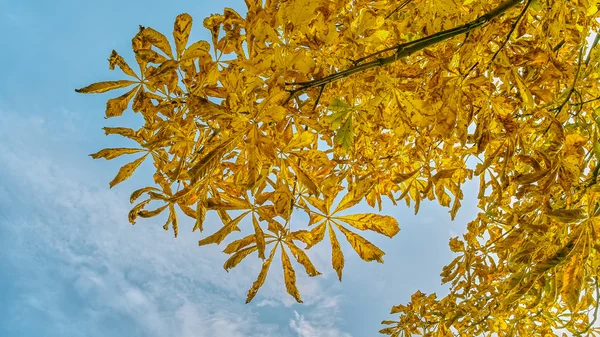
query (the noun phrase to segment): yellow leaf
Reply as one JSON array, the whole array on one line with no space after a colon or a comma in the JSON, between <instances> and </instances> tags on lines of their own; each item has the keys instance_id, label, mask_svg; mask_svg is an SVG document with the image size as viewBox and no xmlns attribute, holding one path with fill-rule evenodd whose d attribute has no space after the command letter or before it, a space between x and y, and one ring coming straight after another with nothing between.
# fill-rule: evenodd
<instances>
[{"instance_id":1,"label":"yellow leaf","mask_svg":"<svg viewBox=\"0 0 600 337\"><path fill-rule=\"evenodd\" d=\"M152 211L143 210L139 212L138 211L138 216L142 217L143 218L148 218L153 217L159 214L165 209L166 209L168 205L164 205Z\"/></svg>"},{"instance_id":2,"label":"yellow leaf","mask_svg":"<svg viewBox=\"0 0 600 337\"><path fill-rule=\"evenodd\" d=\"M172 76L175 76L175 79L177 79L176 75L175 70L178 66L177 61L172 60L168 60L161 63L159 67L157 68L147 76L147 79L153 81L151 83L155 85L157 84L164 83L164 84L168 83ZM151 69L150 67L147 69Z\"/></svg>"},{"instance_id":3,"label":"yellow leaf","mask_svg":"<svg viewBox=\"0 0 600 337\"><path fill-rule=\"evenodd\" d=\"M125 110L127 109L129 102L133 96L138 87L136 87L121 96L108 100L106 106L106 118L114 117L122 115Z\"/></svg>"},{"instance_id":4,"label":"yellow leaf","mask_svg":"<svg viewBox=\"0 0 600 337\"><path fill-rule=\"evenodd\" d=\"M324 200L322 200L312 196L309 196L309 197L305 199L313 206L323 213L326 214L328 213L327 206Z\"/></svg>"},{"instance_id":5,"label":"yellow leaf","mask_svg":"<svg viewBox=\"0 0 600 337\"><path fill-rule=\"evenodd\" d=\"M403 182L411 177L421 170L419 168L407 173L396 173L391 181L397 184L399 184Z\"/></svg>"},{"instance_id":6,"label":"yellow leaf","mask_svg":"<svg viewBox=\"0 0 600 337\"><path fill-rule=\"evenodd\" d=\"M290 240L295 240L300 241L308 245L311 241L311 235L309 231L303 230L296 230L298 231L291 232L287 234L286 238L293 244L294 243Z\"/></svg>"},{"instance_id":7,"label":"yellow leaf","mask_svg":"<svg viewBox=\"0 0 600 337\"><path fill-rule=\"evenodd\" d=\"M282 246L281 253L282 265L284 273L284 279L286 287L287 292L296 299L297 303L302 303L299 292L296 285L296 277L295 272L288 256L286 252Z\"/></svg>"},{"instance_id":8,"label":"yellow leaf","mask_svg":"<svg viewBox=\"0 0 600 337\"><path fill-rule=\"evenodd\" d=\"M335 218L343 221L360 230L371 230L389 237L392 237L400 231L398 223L396 219L390 216L386 216L370 213L368 214L357 214L345 216L339 216Z\"/></svg>"},{"instance_id":9,"label":"yellow leaf","mask_svg":"<svg viewBox=\"0 0 600 337\"><path fill-rule=\"evenodd\" d=\"M141 37L151 44L158 48L160 50L171 58L173 58L171 47L166 37L161 33L151 28L147 27L141 31Z\"/></svg>"},{"instance_id":10,"label":"yellow leaf","mask_svg":"<svg viewBox=\"0 0 600 337\"><path fill-rule=\"evenodd\" d=\"M523 102L528 108L532 108L534 105L534 101L531 93L528 88L524 82L523 78L519 75L517 71L513 70L513 74L515 81L515 83L521 96Z\"/></svg>"},{"instance_id":11,"label":"yellow leaf","mask_svg":"<svg viewBox=\"0 0 600 337\"><path fill-rule=\"evenodd\" d=\"M224 194L220 196L228 199L226 201L214 198L207 199L206 204L206 208L213 210L241 210L248 209L252 207L249 203L244 200L240 200L236 198L231 198Z\"/></svg>"},{"instance_id":12,"label":"yellow leaf","mask_svg":"<svg viewBox=\"0 0 600 337\"><path fill-rule=\"evenodd\" d=\"M142 139L136 134L136 132L135 131L129 128L121 127L104 127L103 130L105 131L105 135L114 134L120 135L127 138L132 139L137 141Z\"/></svg>"},{"instance_id":13,"label":"yellow leaf","mask_svg":"<svg viewBox=\"0 0 600 337\"><path fill-rule=\"evenodd\" d=\"M167 59L166 58L155 51L150 49L142 49L135 51L136 55L142 60L148 63L162 64L163 63L167 61Z\"/></svg>"},{"instance_id":14,"label":"yellow leaf","mask_svg":"<svg viewBox=\"0 0 600 337\"><path fill-rule=\"evenodd\" d=\"M130 203L132 203L136 200L144 193L146 193L152 191L156 191L160 192L160 190L154 187L144 187L133 192L130 197Z\"/></svg>"},{"instance_id":15,"label":"yellow leaf","mask_svg":"<svg viewBox=\"0 0 600 337\"><path fill-rule=\"evenodd\" d=\"M253 214L252 218L255 234L255 241L258 249L258 253L259 257L260 258L264 260L265 258L264 252L265 250L265 242L264 233L261 229L260 224L254 215Z\"/></svg>"},{"instance_id":16,"label":"yellow leaf","mask_svg":"<svg viewBox=\"0 0 600 337\"><path fill-rule=\"evenodd\" d=\"M193 167L189 169L189 173L192 178L192 184L201 179L219 162L224 155L232 150L236 147L237 143L238 137L232 137L217 145L208 153L196 163Z\"/></svg>"},{"instance_id":17,"label":"yellow leaf","mask_svg":"<svg viewBox=\"0 0 600 337\"><path fill-rule=\"evenodd\" d=\"M383 263L383 258L384 252L364 238L355 233L352 232L343 227L344 226L337 226L340 230L346 237L348 241L353 248L363 260L368 261L372 261L374 260L380 263Z\"/></svg>"},{"instance_id":18,"label":"yellow leaf","mask_svg":"<svg viewBox=\"0 0 600 337\"><path fill-rule=\"evenodd\" d=\"M395 332L399 331L398 328L394 327L389 327L387 328L386 328L379 330L379 333L382 334L387 335L391 335Z\"/></svg>"},{"instance_id":19,"label":"yellow leaf","mask_svg":"<svg viewBox=\"0 0 600 337\"><path fill-rule=\"evenodd\" d=\"M273 197L273 201L276 213L286 219L288 218L291 211L292 196L287 185L281 182L278 182L278 185L274 192Z\"/></svg>"},{"instance_id":20,"label":"yellow leaf","mask_svg":"<svg viewBox=\"0 0 600 337\"><path fill-rule=\"evenodd\" d=\"M457 169L447 169L443 170L439 170L436 174L431 177L431 181L434 183L436 183L441 179L446 179L451 178L456 170Z\"/></svg>"},{"instance_id":21,"label":"yellow leaf","mask_svg":"<svg viewBox=\"0 0 600 337\"><path fill-rule=\"evenodd\" d=\"M451 216L451 220L454 220L461 205L460 199L457 196L454 200L454 202L450 211Z\"/></svg>"},{"instance_id":22,"label":"yellow leaf","mask_svg":"<svg viewBox=\"0 0 600 337\"><path fill-rule=\"evenodd\" d=\"M291 140L284 147L283 151L290 151L296 149L301 149L309 147L315 142L316 136L314 133L307 131L302 131L293 135Z\"/></svg>"},{"instance_id":23,"label":"yellow leaf","mask_svg":"<svg viewBox=\"0 0 600 337\"><path fill-rule=\"evenodd\" d=\"M125 148L108 148L106 149L100 150L100 151L94 154L90 154L90 156L94 159L104 158L107 160L113 159L120 156L124 154L131 154L140 152L144 151L143 149Z\"/></svg>"},{"instance_id":24,"label":"yellow leaf","mask_svg":"<svg viewBox=\"0 0 600 337\"><path fill-rule=\"evenodd\" d=\"M83 88L78 89L74 90L78 93L101 93L116 89L123 88L127 87L134 84L137 84L138 82L127 80L118 80L116 81L107 81L94 83Z\"/></svg>"},{"instance_id":25,"label":"yellow leaf","mask_svg":"<svg viewBox=\"0 0 600 337\"><path fill-rule=\"evenodd\" d=\"M173 35L175 43L177 58L181 58L188 41L192 26L192 17L186 13L182 13L176 17L174 25Z\"/></svg>"},{"instance_id":26,"label":"yellow leaf","mask_svg":"<svg viewBox=\"0 0 600 337\"><path fill-rule=\"evenodd\" d=\"M311 194L313 194L318 197L320 193L317 185L313 179L304 172L301 168L296 165L290 160L288 162L293 169L296 173L297 177L301 184L307 188Z\"/></svg>"},{"instance_id":27,"label":"yellow leaf","mask_svg":"<svg viewBox=\"0 0 600 337\"><path fill-rule=\"evenodd\" d=\"M223 267L227 271L228 271L236 266L246 257L253 252L257 250L257 246L250 246L252 247L247 247L238 251L234 254L225 262Z\"/></svg>"},{"instance_id":28,"label":"yellow leaf","mask_svg":"<svg viewBox=\"0 0 600 337\"><path fill-rule=\"evenodd\" d=\"M561 296L566 303L571 312L575 312L581 293L583 284L584 272L583 266L585 266L585 263L581 261L575 255L571 260L569 264L564 267L561 292Z\"/></svg>"},{"instance_id":29,"label":"yellow leaf","mask_svg":"<svg viewBox=\"0 0 600 337\"><path fill-rule=\"evenodd\" d=\"M264 283L271 263L273 259L276 248L271 251L269 258L264 261L260 272L256 280L253 284L249 291L247 296L246 303L249 303L253 299L260 288Z\"/></svg>"},{"instance_id":30,"label":"yellow leaf","mask_svg":"<svg viewBox=\"0 0 600 337\"><path fill-rule=\"evenodd\" d=\"M239 216L225 224L221 229L209 236L199 241L199 246L216 243L216 244L220 244L225 238L235 230L239 230L237 226L242 219L250 212L248 211L239 215Z\"/></svg>"},{"instance_id":31,"label":"yellow leaf","mask_svg":"<svg viewBox=\"0 0 600 337\"><path fill-rule=\"evenodd\" d=\"M310 232L310 237L311 239L310 244L307 245L306 249L309 249L316 244L323 240L325 233L326 227L326 223L324 222L319 225L313 228Z\"/></svg>"},{"instance_id":32,"label":"yellow leaf","mask_svg":"<svg viewBox=\"0 0 600 337\"><path fill-rule=\"evenodd\" d=\"M177 214L174 207L174 204L170 203L172 204L169 204L169 219L172 225L173 230L175 239L178 235L178 219Z\"/></svg>"},{"instance_id":33,"label":"yellow leaf","mask_svg":"<svg viewBox=\"0 0 600 337\"><path fill-rule=\"evenodd\" d=\"M454 237L449 240L449 246L451 251L454 252L459 252L464 251L464 242L462 241L457 237Z\"/></svg>"},{"instance_id":34,"label":"yellow leaf","mask_svg":"<svg viewBox=\"0 0 600 337\"><path fill-rule=\"evenodd\" d=\"M184 60L197 59L197 58L201 60L201 65L205 61L211 59L210 54L210 46L208 42L200 40L194 43L187 48L183 54L181 58L182 62Z\"/></svg>"},{"instance_id":35,"label":"yellow leaf","mask_svg":"<svg viewBox=\"0 0 600 337\"><path fill-rule=\"evenodd\" d=\"M357 184L353 186L351 190L344 196L334 211L333 214L337 213L358 204L371 190L374 185L373 179L364 178L359 180Z\"/></svg>"},{"instance_id":36,"label":"yellow leaf","mask_svg":"<svg viewBox=\"0 0 600 337\"><path fill-rule=\"evenodd\" d=\"M204 197L200 197L197 202L196 211L196 221L194 227L192 231L200 230L201 233L203 230L203 223L205 219L207 210L205 206L204 199Z\"/></svg>"},{"instance_id":37,"label":"yellow leaf","mask_svg":"<svg viewBox=\"0 0 600 337\"><path fill-rule=\"evenodd\" d=\"M136 74L135 73L120 55L114 50L113 50L108 60L109 60L109 69L114 71L115 65L117 66L126 74L133 77L138 78Z\"/></svg>"},{"instance_id":38,"label":"yellow leaf","mask_svg":"<svg viewBox=\"0 0 600 337\"><path fill-rule=\"evenodd\" d=\"M192 94L189 99L188 106L191 112L195 115L201 116L208 120L215 119L230 120L233 118L234 114L233 114L225 108L206 99L206 98L198 96Z\"/></svg>"},{"instance_id":39,"label":"yellow leaf","mask_svg":"<svg viewBox=\"0 0 600 337\"><path fill-rule=\"evenodd\" d=\"M286 231L285 227L278 222L274 220L268 220L268 231L278 236L281 235L285 235L287 230Z\"/></svg>"},{"instance_id":40,"label":"yellow leaf","mask_svg":"<svg viewBox=\"0 0 600 337\"><path fill-rule=\"evenodd\" d=\"M236 240L227 245L227 246L223 251L224 253L229 254L236 252L250 244L255 242L255 234L251 234L241 239Z\"/></svg>"},{"instance_id":41,"label":"yellow leaf","mask_svg":"<svg viewBox=\"0 0 600 337\"><path fill-rule=\"evenodd\" d=\"M342 279L342 272L344 265L344 256L341 250L339 242L335 234L331 225L329 225L329 231L330 241L332 249L332 265L338 276L340 283Z\"/></svg>"},{"instance_id":42,"label":"yellow leaf","mask_svg":"<svg viewBox=\"0 0 600 337\"><path fill-rule=\"evenodd\" d=\"M139 213L151 200L150 198L139 203L132 208L128 214L128 219L131 224L134 225Z\"/></svg>"},{"instance_id":43,"label":"yellow leaf","mask_svg":"<svg viewBox=\"0 0 600 337\"><path fill-rule=\"evenodd\" d=\"M177 202L177 204L184 214L191 218L196 219L196 211L189 206L186 205L181 202Z\"/></svg>"},{"instance_id":44,"label":"yellow leaf","mask_svg":"<svg viewBox=\"0 0 600 337\"><path fill-rule=\"evenodd\" d=\"M313 277L321 274L314 266L305 252L301 249L296 246L291 242L286 242L286 244L297 261L299 263L304 267L307 274L311 277Z\"/></svg>"},{"instance_id":45,"label":"yellow leaf","mask_svg":"<svg viewBox=\"0 0 600 337\"><path fill-rule=\"evenodd\" d=\"M137 168L144 160L146 158L147 154L143 156L134 161L127 164L122 167L121 168L115 177L109 184L111 188L118 184L119 183L129 178Z\"/></svg>"},{"instance_id":46,"label":"yellow leaf","mask_svg":"<svg viewBox=\"0 0 600 337\"><path fill-rule=\"evenodd\" d=\"M477 163L474 173L475 175L479 175L489 167L499 154L501 150L505 149L505 147L501 145L500 144L492 154L488 156L488 150L486 150L484 163L478 164Z\"/></svg>"},{"instance_id":47,"label":"yellow leaf","mask_svg":"<svg viewBox=\"0 0 600 337\"><path fill-rule=\"evenodd\" d=\"M311 212L309 217L309 221L308 226L310 226L314 224L317 224L326 218L322 215L315 212Z\"/></svg>"},{"instance_id":48,"label":"yellow leaf","mask_svg":"<svg viewBox=\"0 0 600 337\"><path fill-rule=\"evenodd\" d=\"M586 219L588 215L585 209L581 208L575 209L558 209L549 211L545 214L557 221L565 223L576 223Z\"/></svg>"}]
</instances>

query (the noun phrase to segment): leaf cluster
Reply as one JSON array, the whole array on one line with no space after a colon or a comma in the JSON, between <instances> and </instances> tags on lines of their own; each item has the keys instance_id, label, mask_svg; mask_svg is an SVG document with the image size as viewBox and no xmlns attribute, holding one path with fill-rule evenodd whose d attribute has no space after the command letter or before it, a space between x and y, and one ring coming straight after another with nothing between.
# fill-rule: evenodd
<instances>
[{"instance_id":1,"label":"leaf cluster","mask_svg":"<svg viewBox=\"0 0 600 337\"><path fill-rule=\"evenodd\" d=\"M393 4L387 1L308 0L274 1L245 0L249 11L245 18L228 8L203 20L213 40L188 43L193 20L187 13L177 16L173 31L174 50L166 35L142 26L132 41L139 75L114 50L109 59L110 69L118 68L131 79L96 83L76 91L85 94L134 87L107 102L106 117L120 116L129 106L145 120L138 130L119 127L104 128L106 134L119 134L139 144L134 148L103 149L92 157L110 159L126 154L144 154L120 169L110 187L128 178L145 158L153 158L155 185L137 189L131 197L130 223L168 211L166 228L178 233L178 210L196 221L193 230L202 230L207 211L217 212L223 227L201 239L199 245L220 244L227 240L225 269L230 270L251 254L262 260L262 268L246 299L250 302L263 284L278 250L288 293L301 303L292 259L310 276L320 275L306 251L328 238L332 253L332 266L341 281L345 258L339 240L344 239L363 260L383 262L383 252L360 233L369 230L392 238L400 231L396 219L380 214L384 198L395 204L403 202L417 213L422 200L436 200L454 219L461 205L463 184L470 179L479 178L479 213L462 237L450 239L450 248L458 256L441 271L442 282L449 284L449 294L439 300L434 294L415 293L408 304L392 307L397 320L386 320L382 333L394 336L431 335L554 335L559 327L579 335L600 335L593 323L597 315L600 238L599 134L600 130L600 52L598 48L598 5L590 0L567 2L550 0L466 1L416 0ZM348 215L347 210L363 201L380 212ZM298 223L291 215L305 212L308 223ZM250 233L231 242L232 232Z\"/></svg>"}]
</instances>

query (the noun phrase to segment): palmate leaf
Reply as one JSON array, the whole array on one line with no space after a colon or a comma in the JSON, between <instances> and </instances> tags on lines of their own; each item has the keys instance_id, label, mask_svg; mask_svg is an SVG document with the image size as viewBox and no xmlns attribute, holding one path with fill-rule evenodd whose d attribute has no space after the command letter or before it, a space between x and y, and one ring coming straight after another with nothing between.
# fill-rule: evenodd
<instances>
[{"instance_id":1,"label":"palmate leaf","mask_svg":"<svg viewBox=\"0 0 600 337\"><path fill-rule=\"evenodd\" d=\"M254 238L257 246L259 258L263 259L264 261L265 257L264 253L265 251L265 237L258 220L256 218L253 213L252 219L254 230L255 231Z\"/></svg>"},{"instance_id":2,"label":"palmate leaf","mask_svg":"<svg viewBox=\"0 0 600 337\"><path fill-rule=\"evenodd\" d=\"M121 56L114 50L113 50L108 60L109 60L109 68L110 70L114 70L116 65L117 66L126 74L132 77L138 78L138 77L135 73L125 61L122 56Z\"/></svg>"},{"instance_id":3,"label":"palmate leaf","mask_svg":"<svg viewBox=\"0 0 600 337\"><path fill-rule=\"evenodd\" d=\"M137 168L143 162L147 156L147 154L139 158L134 161L127 164L122 167L121 168L115 177L109 184L111 188L118 184L119 183L129 178Z\"/></svg>"},{"instance_id":4,"label":"palmate leaf","mask_svg":"<svg viewBox=\"0 0 600 337\"><path fill-rule=\"evenodd\" d=\"M314 266L307 255L303 250L299 248L291 242L286 242L286 244L290 250L292 254L296 259L298 263L302 265L305 269L306 273L311 277L317 276L321 274Z\"/></svg>"},{"instance_id":5,"label":"palmate leaf","mask_svg":"<svg viewBox=\"0 0 600 337\"><path fill-rule=\"evenodd\" d=\"M282 246L281 253L281 257L285 283L287 292L293 297L295 298L298 303L302 303L298 289L296 285L296 276L295 271L286 252Z\"/></svg>"},{"instance_id":6,"label":"palmate leaf","mask_svg":"<svg viewBox=\"0 0 600 337\"><path fill-rule=\"evenodd\" d=\"M118 116L122 115L127 108L130 100L131 100L138 89L138 87L135 87L128 92L118 97L114 98L108 100L106 106L106 117L109 118Z\"/></svg>"},{"instance_id":7,"label":"palmate leaf","mask_svg":"<svg viewBox=\"0 0 600 337\"><path fill-rule=\"evenodd\" d=\"M325 234L327 227L325 222L322 223L316 226L309 232L310 238L310 242L307 246L306 249L308 249L315 245L324 239Z\"/></svg>"},{"instance_id":8,"label":"palmate leaf","mask_svg":"<svg viewBox=\"0 0 600 337\"><path fill-rule=\"evenodd\" d=\"M568 264L564 267L561 291L560 292L562 298L566 303L568 307L571 311L575 311L580 298L584 279L585 265L575 255Z\"/></svg>"},{"instance_id":9,"label":"palmate leaf","mask_svg":"<svg viewBox=\"0 0 600 337\"><path fill-rule=\"evenodd\" d=\"M380 249L367 240L357 234L352 232L348 230L342 226L338 225L339 230L343 233L350 244L360 257L365 261L372 261L374 260L380 263L383 263L383 258L384 252Z\"/></svg>"},{"instance_id":10,"label":"palmate leaf","mask_svg":"<svg viewBox=\"0 0 600 337\"><path fill-rule=\"evenodd\" d=\"M266 279L267 274L276 251L278 245L275 245L274 249L271 252L268 258L263 262L262 267L257 279L249 290L247 296L246 303L249 303L255 296L260 288L264 283Z\"/></svg>"},{"instance_id":11,"label":"palmate leaf","mask_svg":"<svg viewBox=\"0 0 600 337\"><path fill-rule=\"evenodd\" d=\"M371 230L389 237L395 236L400 230L397 220L390 216L385 216L371 213L369 214L356 214L344 216L338 216L334 218L343 221L360 230Z\"/></svg>"},{"instance_id":12,"label":"palmate leaf","mask_svg":"<svg viewBox=\"0 0 600 337\"><path fill-rule=\"evenodd\" d=\"M143 149L127 148L107 148L109 149L104 149L94 154L90 154L90 156L94 159L96 159L103 158L108 160L113 159L120 156L124 154L131 154L140 152L144 151Z\"/></svg>"},{"instance_id":13,"label":"palmate leaf","mask_svg":"<svg viewBox=\"0 0 600 337\"><path fill-rule=\"evenodd\" d=\"M332 265L338 276L340 283L342 280L342 272L344 265L344 256L340 246L339 242L333 229L329 223L329 235L331 244L332 252Z\"/></svg>"},{"instance_id":14,"label":"palmate leaf","mask_svg":"<svg viewBox=\"0 0 600 337\"><path fill-rule=\"evenodd\" d=\"M150 63L161 64L167 61L167 58L166 58L155 51L150 49L140 49L135 52L137 57L147 63Z\"/></svg>"},{"instance_id":15,"label":"palmate leaf","mask_svg":"<svg viewBox=\"0 0 600 337\"><path fill-rule=\"evenodd\" d=\"M249 212L248 211L241 214L234 219L228 222L220 229L216 232L209 236L199 241L199 246L210 244L219 244L230 234L234 231L239 230L238 225L241 221Z\"/></svg>"},{"instance_id":16,"label":"palmate leaf","mask_svg":"<svg viewBox=\"0 0 600 337\"><path fill-rule=\"evenodd\" d=\"M110 81L100 82L94 83L88 86L75 90L76 92L81 93L101 93L116 89L123 88L136 84L139 82L127 80L118 80L116 81Z\"/></svg>"},{"instance_id":17,"label":"palmate leaf","mask_svg":"<svg viewBox=\"0 0 600 337\"><path fill-rule=\"evenodd\" d=\"M166 209L169 205L165 205L151 211L143 210L138 212L138 216L144 218L148 218L156 216Z\"/></svg>"},{"instance_id":18,"label":"palmate leaf","mask_svg":"<svg viewBox=\"0 0 600 337\"><path fill-rule=\"evenodd\" d=\"M454 219L465 198L462 188L475 175L479 175L479 215L468 224L463 238L450 240L450 250L457 255L441 274L450 291L441 299L416 291L408 304L392 308L398 316L384 332L396 337L418 333L445 336L452 332L470 337L483 333L541 336L552 333L547 326L560 326L572 332L592 332L593 323L588 319L596 291L592 273L600 264L598 249L598 149L600 92L598 88L599 40L594 37L600 15L597 4L556 2L544 7L537 1L506 0L449 2L430 0L426 6L413 1L383 3L342 1L335 6L326 1L291 0L272 6L249 0L246 18L229 9L203 20L214 42L189 41L193 19L187 13L178 16L173 27L174 48L163 34L142 26L131 43L142 74L139 78L114 50L109 59L110 70L117 67L137 81L106 81L77 90L84 93L103 92L136 84L130 91L107 102L107 118L122 115L133 98L132 109L145 120L139 129L109 127L104 132L125 136L153 155L156 187L139 189L131 195L132 203L143 195L149 197L133 207L128 219L153 216L170 208L165 229L179 230L175 203L184 214L195 219L194 230L201 229L209 211L216 211L224 226L198 244L221 243L234 231L241 230L241 238L228 244L223 251L230 255L224 266L228 271L250 255L264 265L247 296L250 302L264 282L275 251L281 245L286 291L297 300L301 300L289 252L311 277L320 274L306 252L324 239L328 228L333 268L341 281L345 261L339 240L341 232L363 261L383 261L384 252L358 232L368 230L393 238L400 230L395 218L375 213L340 214L363 202L381 208L383 197L394 204L401 199L416 211L426 199L450 207L450 219ZM107 159L142 151L130 145L104 150L92 156ZM122 168L114 182L125 180L137 166L135 161ZM298 211L307 212L308 222L296 221ZM161 201L159 208L145 209L152 200ZM252 213L252 219L239 217L242 212ZM267 246L273 248L266 260Z\"/></svg>"},{"instance_id":19,"label":"palmate leaf","mask_svg":"<svg viewBox=\"0 0 600 337\"><path fill-rule=\"evenodd\" d=\"M225 263L223 267L227 271L228 271L236 266L246 257L255 251L259 248L255 245L253 246L247 247L239 250L234 253Z\"/></svg>"},{"instance_id":20,"label":"palmate leaf","mask_svg":"<svg viewBox=\"0 0 600 337\"><path fill-rule=\"evenodd\" d=\"M181 58L183 62L183 60L201 59L202 60L206 59L210 59L210 45L205 41L197 41L188 47L184 52Z\"/></svg>"},{"instance_id":21,"label":"palmate leaf","mask_svg":"<svg viewBox=\"0 0 600 337\"><path fill-rule=\"evenodd\" d=\"M177 16L174 24L173 35L175 43L176 51L177 58L181 58L187 44L188 40L192 27L192 18L188 13L184 13Z\"/></svg>"},{"instance_id":22,"label":"palmate leaf","mask_svg":"<svg viewBox=\"0 0 600 337\"><path fill-rule=\"evenodd\" d=\"M192 178L192 184L197 181L201 179L221 160L223 156L237 146L238 137L230 137L219 144L202 158L192 167L189 169L189 173Z\"/></svg>"},{"instance_id":23,"label":"palmate leaf","mask_svg":"<svg viewBox=\"0 0 600 337\"><path fill-rule=\"evenodd\" d=\"M200 197L197 202L196 207L196 221L192 231L194 231L199 230L201 233L203 230L203 224L206 217L207 207L206 209L205 200L201 197Z\"/></svg>"},{"instance_id":24,"label":"palmate leaf","mask_svg":"<svg viewBox=\"0 0 600 337\"><path fill-rule=\"evenodd\" d=\"M160 50L172 59L173 57L172 50L169 42L165 36L161 33L151 28L147 27L141 31L141 37L146 41Z\"/></svg>"},{"instance_id":25,"label":"palmate leaf","mask_svg":"<svg viewBox=\"0 0 600 337\"><path fill-rule=\"evenodd\" d=\"M250 234L241 239L236 240L232 242L227 245L223 252L227 254L231 254L238 251L255 242L255 234Z\"/></svg>"}]
</instances>

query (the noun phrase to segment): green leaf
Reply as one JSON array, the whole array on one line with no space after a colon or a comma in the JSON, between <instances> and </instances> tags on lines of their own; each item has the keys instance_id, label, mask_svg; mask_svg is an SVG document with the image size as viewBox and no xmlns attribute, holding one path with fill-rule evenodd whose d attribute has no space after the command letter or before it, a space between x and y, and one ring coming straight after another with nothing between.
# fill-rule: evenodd
<instances>
[{"instance_id":1,"label":"green leaf","mask_svg":"<svg viewBox=\"0 0 600 337\"><path fill-rule=\"evenodd\" d=\"M354 138L353 119L351 115L346 121L342 127L338 129L334 137L334 141L336 144L341 146L344 151L348 151L353 144Z\"/></svg>"}]
</instances>

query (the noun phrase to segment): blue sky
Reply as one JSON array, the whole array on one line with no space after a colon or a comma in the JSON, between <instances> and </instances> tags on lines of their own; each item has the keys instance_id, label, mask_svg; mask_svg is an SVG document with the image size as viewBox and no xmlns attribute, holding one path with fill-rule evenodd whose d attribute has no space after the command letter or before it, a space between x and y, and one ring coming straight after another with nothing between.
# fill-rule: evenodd
<instances>
[{"instance_id":1,"label":"blue sky","mask_svg":"<svg viewBox=\"0 0 600 337\"><path fill-rule=\"evenodd\" d=\"M315 278L300 277L298 282L305 304L295 304L285 292L281 270L273 267L265 285L251 304L244 305L245 296L260 267L260 261L249 259L227 274L221 267L226 258L221 247L197 247L200 234L191 232L190 223L184 223L177 239L162 230L160 220L139 221L134 227L127 222L129 192L150 183L150 166L144 166L129 180L110 190L107 185L127 158L108 161L92 160L88 155L102 148L131 145L118 137L103 136L102 126L139 125L140 121L129 113L122 118L107 120L103 119L105 102L111 95L79 95L72 90L97 81L121 78L118 73L109 71L107 59L112 48L131 61L130 41L140 24L169 34L176 15L186 11L196 19L190 40L211 39L201 23L204 17L228 6L245 13L244 0L200 1L113 0L97 1L62 0L46 1L22 0L0 0L0 29L2 41L0 89L0 264L0 337L132 336L225 337L249 336L344 337L379 336L380 320L393 318L387 314L392 305L407 302L414 291L445 293L439 277L442 266L451 260L452 254L447 247L448 238L462 231L466 223L476 215L475 184L466 186L466 199L456 221L451 223L447 210L434 204L424 204L417 217L407 207L387 205L383 212L398 218L402 231L392 240L376 236L368 237L386 251L385 264L365 263L347 246L343 283L339 283L331 268L329 247L324 243L312 249L310 255L323 276ZM369 207L360 205L356 212L373 212Z\"/></svg>"}]
</instances>

